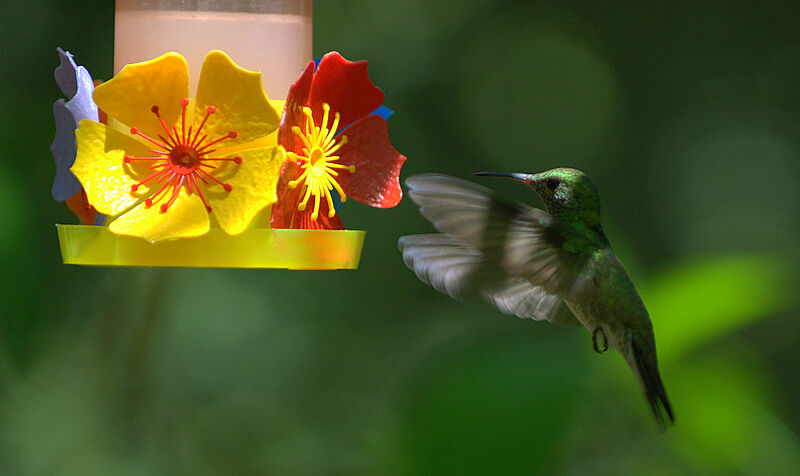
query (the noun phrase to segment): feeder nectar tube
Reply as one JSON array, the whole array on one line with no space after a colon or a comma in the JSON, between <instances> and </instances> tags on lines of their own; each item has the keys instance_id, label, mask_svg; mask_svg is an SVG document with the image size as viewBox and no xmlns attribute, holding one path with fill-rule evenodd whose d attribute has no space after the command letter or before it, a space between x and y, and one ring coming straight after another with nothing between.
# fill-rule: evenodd
<instances>
[{"instance_id":1,"label":"feeder nectar tube","mask_svg":"<svg viewBox=\"0 0 800 476\"><path fill-rule=\"evenodd\" d=\"M237 64L248 70L270 72L262 76L262 84L268 96L273 99L283 99L288 87L312 56L312 0L116 0L114 70L117 74L124 65L148 60L170 51L177 51L187 59L190 77L198 77L203 59L210 50L221 50L237 60ZM194 85L190 85L189 97L195 96Z\"/></svg>"}]
</instances>

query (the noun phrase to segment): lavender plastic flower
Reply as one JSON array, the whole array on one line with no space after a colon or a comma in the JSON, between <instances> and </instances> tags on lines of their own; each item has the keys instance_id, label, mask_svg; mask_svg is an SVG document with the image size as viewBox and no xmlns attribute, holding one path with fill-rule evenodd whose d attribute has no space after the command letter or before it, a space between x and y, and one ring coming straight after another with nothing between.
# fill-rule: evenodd
<instances>
[{"instance_id":1,"label":"lavender plastic flower","mask_svg":"<svg viewBox=\"0 0 800 476\"><path fill-rule=\"evenodd\" d=\"M56 172L51 192L54 199L60 201L66 200L81 191L81 185L77 179L70 170L76 158L76 139L75 132L81 120L86 119L98 121L98 109L92 98L94 87L92 78L84 67L76 65L70 53L57 48L60 59L60 64L55 70L54 74L56 82L66 97L58 100L54 104L53 109L56 126L55 136L50 148L55 161Z\"/></svg>"}]
</instances>

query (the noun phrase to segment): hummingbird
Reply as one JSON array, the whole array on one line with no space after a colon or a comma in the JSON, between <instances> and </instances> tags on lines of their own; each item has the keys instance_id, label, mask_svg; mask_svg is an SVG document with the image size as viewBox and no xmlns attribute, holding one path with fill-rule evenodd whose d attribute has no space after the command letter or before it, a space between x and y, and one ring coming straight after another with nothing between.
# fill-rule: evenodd
<instances>
[{"instance_id":1,"label":"hummingbird","mask_svg":"<svg viewBox=\"0 0 800 476\"><path fill-rule=\"evenodd\" d=\"M594 350L600 354L612 348L621 354L643 389L645 397L661 430L674 423L674 415L659 374L653 328L647 311L624 267L613 251L601 226L599 197L596 187L585 173L571 168L558 168L539 173L477 172L475 176L507 178L526 184L535 191L545 206L545 210L526 205L473 182L438 174L421 174L406 179L410 197L423 215L440 233L401 236L398 243L406 265L424 282L456 299L479 295L505 314L568 325L583 326L591 333Z\"/></svg>"}]
</instances>

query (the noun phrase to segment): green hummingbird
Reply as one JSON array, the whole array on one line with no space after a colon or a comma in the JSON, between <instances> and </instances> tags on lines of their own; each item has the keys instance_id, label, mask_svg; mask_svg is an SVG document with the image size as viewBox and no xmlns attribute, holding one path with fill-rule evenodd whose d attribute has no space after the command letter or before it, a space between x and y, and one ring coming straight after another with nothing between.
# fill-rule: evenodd
<instances>
[{"instance_id":1,"label":"green hummingbird","mask_svg":"<svg viewBox=\"0 0 800 476\"><path fill-rule=\"evenodd\" d=\"M440 233L402 236L398 243L406 264L424 282L456 299L480 295L505 314L584 327L591 333L594 350L601 353L610 348L620 352L640 384L659 427L663 429L674 422L674 416L658 371L654 334L648 312L621 263L612 250L601 226L599 197L596 188L585 173L572 168L557 168L536 174L480 172L474 175L514 179L533 188L545 205L546 211L528 206L477 184L449 176L434 174L416 175L406 180L410 198L418 205L421 213Z\"/></svg>"}]
</instances>

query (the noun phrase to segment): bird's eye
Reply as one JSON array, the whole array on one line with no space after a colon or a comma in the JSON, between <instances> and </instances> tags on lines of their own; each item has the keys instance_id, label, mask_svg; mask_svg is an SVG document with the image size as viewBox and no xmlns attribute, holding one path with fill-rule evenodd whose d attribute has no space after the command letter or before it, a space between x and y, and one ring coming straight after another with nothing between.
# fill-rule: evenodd
<instances>
[{"instance_id":1,"label":"bird's eye","mask_svg":"<svg viewBox=\"0 0 800 476\"><path fill-rule=\"evenodd\" d=\"M546 182L547 187L552 191L553 191L557 188L560 183L559 179L553 178L549 178Z\"/></svg>"}]
</instances>

